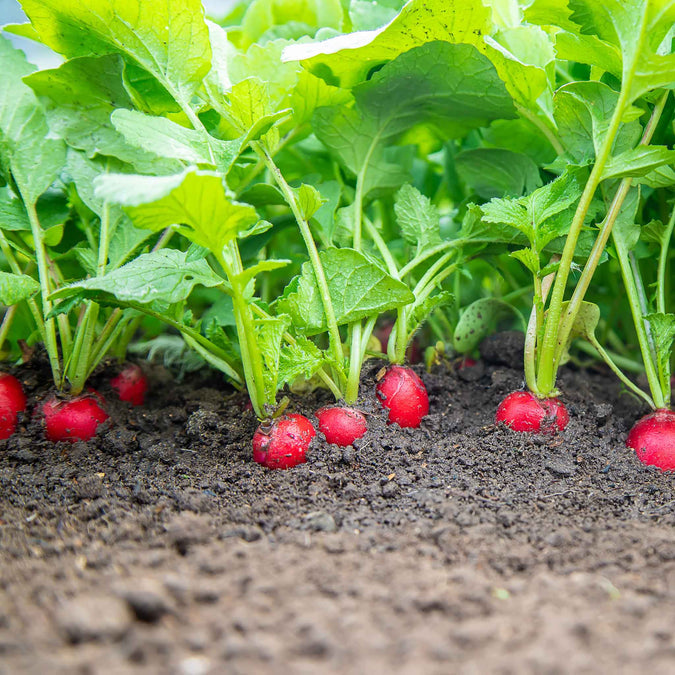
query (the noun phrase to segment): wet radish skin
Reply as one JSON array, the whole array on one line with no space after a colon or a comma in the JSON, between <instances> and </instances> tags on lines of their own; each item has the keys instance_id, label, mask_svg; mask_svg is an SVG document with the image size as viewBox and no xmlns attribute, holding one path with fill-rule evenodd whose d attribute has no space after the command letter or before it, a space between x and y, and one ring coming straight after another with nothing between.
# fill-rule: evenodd
<instances>
[{"instance_id":1,"label":"wet radish skin","mask_svg":"<svg viewBox=\"0 0 675 675\"><path fill-rule=\"evenodd\" d=\"M510 393L500 404L496 414L496 422L502 422L514 431L523 432L544 432L553 433L564 430L569 421L569 415L563 403L557 398L540 399L527 390Z\"/></svg>"},{"instance_id":2,"label":"wet radish skin","mask_svg":"<svg viewBox=\"0 0 675 675\"><path fill-rule=\"evenodd\" d=\"M377 384L376 393L379 400L388 411L388 423L397 423L402 427L418 428L422 420L429 413L429 401L426 388L419 376L409 368L397 365L391 365L387 370L385 374Z\"/></svg>"},{"instance_id":3,"label":"wet radish skin","mask_svg":"<svg viewBox=\"0 0 675 675\"><path fill-rule=\"evenodd\" d=\"M261 425L256 431L253 437L253 457L254 461L270 469L288 469L306 461L306 453L311 441L316 435L316 430L310 421L304 416L297 414L287 414L278 418L269 426Z\"/></svg>"},{"instance_id":4,"label":"wet radish skin","mask_svg":"<svg viewBox=\"0 0 675 675\"><path fill-rule=\"evenodd\" d=\"M352 445L354 441L362 437L367 432L367 424L365 416L360 411L345 407L334 406L321 408L315 413L319 424L319 431L324 434L327 442L343 447Z\"/></svg>"},{"instance_id":5,"label":"wet radish skin","mask_svg":"<svg viewBox=\"0 0 675 675\"><path fill-rule=\"evenodd\" d=\"M117 392L120 400L127 402L134 406L138 406L143 405L146 393L148 389L148 380L140 367L135 364L130 364L123 369L118 375L111 380L111 385Z\"/></svg>"},{"instance_id":6,"label":"wet radish skin","mask_svg":"<svg viewBox=\"0 0 675 675\"><path fill-rule=\"evenodd\" d=\"M99 425L109 417L102 405L102 398L94 392L69 400L60 400L55 397L48 399L41 408L45 421L45 432L47 439L54 442L61 441L75 442L79 440L86 441L95 436Z\"/></svg>"},{"instance_id":7,"label":"wet radish skin","mask_svg":"<svg viewBox=\"0 0 675 675\"><path fill-rule=\"evenodd\" d=\"M635 451L639 460L644 464L655 466L664 471L675 470L675 412L667 409L659 409L640 419L632 428L627 438L626 445Z\"/></svg>"},{"instance_id":8,"label":"wet radish skin","mask_svg":"<svg viewBox=\"0 0 675 675\"><path fill-rule=\"evenodd\" d=\"M24 411L26 407L26 398L20 383L14 376L3 372L0 376L0 439L8 439L16 430L18 419L18 413Z\"/></svg>"}]
</instances>

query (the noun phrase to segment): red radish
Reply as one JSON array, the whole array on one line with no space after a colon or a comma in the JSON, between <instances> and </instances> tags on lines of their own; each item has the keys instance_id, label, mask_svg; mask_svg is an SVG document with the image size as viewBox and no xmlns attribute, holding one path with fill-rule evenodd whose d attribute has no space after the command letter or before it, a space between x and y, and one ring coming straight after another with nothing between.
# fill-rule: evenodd
<instances>
[{"instance_id":1,"label":"red radish","mask_svg":"<svg viewBox=\"0 0 675 675\"><path fill-rule=\"evenodd\" d=\"M274 420L270 426L260 425L253 437L253 457L254 461L271 469L288 469L306 461L306 452L313 437L317 434L311 422L304 416L297 414L286 414Z\"/></svg>"},{"instance_id":2,"label":"red radish","mask_svg":"<svg viewBox=\"0 0 675 675\"><path fill-rule=\"evenodd\" d=\"M468 356L464 356L461 360L458 365L458 370L462 370L465 368L469 368L473 367L477 365L477 361L472 358Z\"/></svg>"},{"instance_id":3,"label":"red radish","mask_svg":"<svg viewBox=\"0 0 675 675\"><path fill-rule=\"evenodd\" d=\"M20 383L14 376L4 373L0 375L0 439L7 439L16 431L18 413L25 410L26 404L26 398Z\"/></svg>"},{"instance_id":4,"label":"red radish","mask_svg":"<svg viewBox=\"0 0 675 675\"><path fill-rule=\"evenodd\" d=\"M78 440L86 441L92 438L96 433L99 424L108 419L108 415L102 407L103 400L97 392L88 393L69 400L60 400L55 397L50 398L43 403L42 410L45 420L46 437L52 441L67 441L74 442Z\"/></svg>"},{"instance_id":5,"label":"red radish","mask_svg":"<svg viewBox=\"0 0 675 675\"><path fill-rule=\"evenodd\" d=\"M376 386L376 393L383 406L389 410L388 423L397 423L402 427L419 427L422 420L429 412L429 403L427 391L425 386L417 374L409 368L397 365L391 365Z\"/></svg>"},{"instance_id":6,"label":"red radish","mask_svg":"<svg viewBox=\"0 0 675 675\"><path fill-rule=\"evenodd\" d=\"M563 403L557 398L540 399L528 391L512 392L502 401L497 410L496 417L496 422L503 422L514 431L525 432L533 431L554 433L557 429L562 431L569 422L569 415Z\"/></svg>"},{"instance_id":7,"label":"red radish","mask_svg":"<svg viewBox=\"0 0 675 675\"><path fill-rule=\"evenodd\" d=\"M145 394L148 389L148 380L140 367L135 364L130 364L123 369L118 375L111 380L111 385L118 393L120 400L131 403L134 406L138 406L144 403Z\"/></svg>"},{"instance_id":8,"label":"red radish","mask_svg":"<svg viewBox=\"0 0 675 675\"><path fill-rule=\"evenodd\" d=\"M345 407L325 407L318 410L315 414L319 422L319 431L323 433L328 443L335 444L342 447L352 445L354 441L362 437L367 432L367 424L365 416L360 411Z\"/></svg>"},{"instance_id":9,"label":"red radish","mask_svg":"<svg viewBox=\"0 0 675 675\"><path fill-rule=\"evenodd\" d=\"M655 466L665 471L675 469L675 412L667 409L659 409L640 419L632 428L627 438L626 445L636 451L639 460L644 464Z\"/></svg>"}]
</instances>

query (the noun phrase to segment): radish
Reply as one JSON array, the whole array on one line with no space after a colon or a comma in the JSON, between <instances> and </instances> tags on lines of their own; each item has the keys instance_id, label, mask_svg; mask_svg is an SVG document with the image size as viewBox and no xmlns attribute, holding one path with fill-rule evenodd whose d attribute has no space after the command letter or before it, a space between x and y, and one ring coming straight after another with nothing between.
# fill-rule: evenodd
<instances>
[{"instance_id":1,"label":"radish","mask_svg":"<svg viewBox=\"0 0 675 675\"><path fill-rule=\"evenodd\" d=\"M323 433L327 442L343 447L352 445L354 441L362 437L367 431L366 417L359 411L351 408L334 406L336 407L323 407L315 413L319 423L319 431Z\"/></svg>"},{"instance_id":2,"label":"radish","mask_svg":"<svg viewBox=\"0 0 675 675\"><path fill-rule=\"evenodd\" d=\"M52 397L45 401L42 407L42 413L45 419L46 437L52 441L65 441L74 442L78 440L86 441L92 438L96 433L99 424L108 419L108 415L102 407L103 399L97 392L93 392L82 395L70 400L62 400Z\"/></svg>"},{"instance_id":3,"label":"radish","mask_svg":"<svg viewBox=\"0 0 675 675\"><path fill-rule=\"evenodd\" d=\"M148 389L148 380L140 367L135 364L129 364L115 377L111 381L111 385L118 393L120 400L131 403L135 407L143 404L145 395Z\"/></svg>"},{"instance_id":4,"label":"radish","mask_svg":"<svg viewBox=\"0 0 675 675\"><path fill-rule=\"evenodd\" d=\"M634 450L642 463L655 466L665 471L675 469L675 412L667 409L659 409L641 418L632 428L627 438L626 445Z\"/></svg>"},{"instance_id":5,"label":"radish","mask_svg":"<svg viewBox=\"0 0 675 675\"><path fill-rule=\"evenodd\" d=\"M253 435L253 457L254 461L271 469L285 469L290 468L306 461L306 452L312 439L316 434L314 427L306 417L298 414L286 414L274 420L269 424L262 423Z\"/></svg>"},{"instance_id":6,"label":"radish","mask_svg":"<svg viewBox=\"0 0 675 675\"><path fill-rule=\"evenodd\" d=\"M20 383L15 377L9 374L4 373L0 375L0 439L4 439L8 438L15 432L17 424L18 413L24 411L26 406L26 398Z\"/></svg>"},{"instance_id":7,"label":"radish","mask_svg":"<svg viewBox=\"0 0 675 675\"><path fill-rule=\"evenodd\" d=\"M378 383L376 389L376 393L382 404L389 412L388 423L397 423L402 427L419 427L422 419L428 414L429 408L428 394L425 386L417 374L409 368L397 365L392 365L386 371Z\"/></svg>"},{"instance_id":8,"label":"radish","mask_svg":"<svg viewBox=\"0 0 675 675\"><path fill-rule=\"evenodd\" d=\"M557 429L562 431L569 421L569 415L563 403L558 398L550 398L540 399L528 391L518 391L510 394L502 401L497 410L496 417L496 422L503 422L514 431L525 432L529 431L554 433Z\"/></svg>"}]
</instances>

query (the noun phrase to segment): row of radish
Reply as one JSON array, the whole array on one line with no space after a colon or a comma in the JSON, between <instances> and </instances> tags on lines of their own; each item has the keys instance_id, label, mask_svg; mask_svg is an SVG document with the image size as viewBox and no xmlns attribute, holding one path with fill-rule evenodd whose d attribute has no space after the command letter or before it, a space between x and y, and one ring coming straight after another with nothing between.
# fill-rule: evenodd
<instances>
[{"instance_id":1,"label":"row of radish","mask_svg":"<svg viewBox=\"0 0 675 675\"><path fill-rule=\"evenodd\" d=\"M286 469L306 461L306 453L312 440L316 435L316 429L308 417L291 412L263 422L252 437L253 460L271 469ZM44 420L46 438L52 441L66 441L89 440L95 435L99 424L108 419L104 399L93 389L86 394L66 400L51 396L38 409ZM416 373L408 367L393 365L382 372L376 387L376 394L388 415L388 422L404 427L417 428L429 411L429 400L425 385ZM507 395L496 411L496 422L501 422L515 431L553 433L565 430L570 416L560 399L538 399L528 391L517 391ZM628 436L626 445L635 450L641 462L667 470L675 469L675 413L662 408L649 414L635 424ZM366 416L355 407L327 406L315 411L318 429L329 443L344 447L351 445L368 432ZM19 414L25 411L27 401L20 382L11 374L0 374L0 439L6 439L15 432ZM121 400L135 406L143 405L149 382L139 366L132 363L111 380L111 385Z\"/></svg>"}]
</instances>

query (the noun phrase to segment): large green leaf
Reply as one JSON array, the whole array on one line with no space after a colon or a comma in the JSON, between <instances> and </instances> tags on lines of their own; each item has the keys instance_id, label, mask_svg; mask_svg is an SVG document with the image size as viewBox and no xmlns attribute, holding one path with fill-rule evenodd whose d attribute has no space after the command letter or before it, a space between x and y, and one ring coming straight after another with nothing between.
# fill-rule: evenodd
<instances>
[{"instance_id":1,"label":"large green leaf","mask_svg":"<svg viewBox=\"0 0 675 675\"><path fill-rule=\"evenodd\" d=\"M34 93L21 79L34 71L34 67L27 62L23 52L13 48L7 39L0 35L0 67L3 73L3 80L0 89L0 175L4 174L6 179L13 178L26 202L35 203L40 195L51 185L61 168L65 159L65 147L60 140L50 137L47 121Z\"/></svg>"},{"instance_id":2,"label":"large green leaf","mask_svg":"<svg viewBox=\"0 0 675 675\"><path fill-rule=\"evenodd\" d=\"M390 24L377 29L342 35L317 43L294 45L285 49L283 59L288 60L301 60L304 66L330 83L348 87L364 80L376 68L411 49L435 40L472 45L489 58L514 99L527 106L534 102L547 85L546 74L541 64L551 49L548 37L532 27L518 28L512 36L489 38L493 26L490 9L479 2L462 2L458 0L410 0ZM528 52L535 55L533 64L527 61Z\"/></svg>"},{"instance_id":3,"label":"large green leaf","mask_svg":"<svg viewBox=\"0 0 675 675\"><path fill-rule=\"evenodd\" d=\"M351 171L358 173L366 166L369 170L364 192L377 187L395 185L402 173L384 157L384 146L396 141L413 127L424 125L439 138L460 137L472 129L486 125L494 119L516 117L511 98L490 62L470 45L457 45L437 41L410 50L386 65L368 81L354 88L355 108L335 107L318 109L313 124L318 137L337 154Z\"/></svg>"},{"instance_id":4,"label":"large green leaf","mask_svg":"<svg viewBox=\"0 0 675 675\"><path fill-rule=\"evenodd\" d=\"M158 158L157 147L144 150L129 144L111 122L111 114L117 109L132 108L134 104L123 84L124 62L118 54L96 57L84 57L71 59L55 69L39 71L24 79L44 104L50 129L65 140L69 146L83 151L90 157L97 155L107 155L116 157L135 166L137 170L150 173L180 170L180 164L163 162Z\"/></svg>"},{"instance_id":5,"label":"large green leaf","mask_svg":"<svg viewBox=\"0 0 675 675\"><path fill-rule=\"evenodd\" d=\"M186 300L196 285L214 287L223 284L224 280L213 272L205 260L187 261L185 252L172 249L163 249L142 255L123 266L103 276L87 279L60 289L51 295L52 299L62 299L83 291L96 291L111 295L123 302L134 302L144 304L159 302L171 304Z\"/></svg>"},{"instance_id":6,"label":"large green leaf","mask_svg":"<svg viewBox=\"0 0 675 675\"><path fill-rule=\"evenodd\" d=\"M222 254L223 246L257 221L258 217L253 207L233 201L227 197L221 176L213 173L189 170L181 174L165 177L136 176L119 174L99 177L96 181L96 196L123 205L137 227L158 231L173 225L191 241L208 249L218 256Z\"/></svg>"},{"instance_id":7,"label":"large green leaf","mask_svg":"<svg viewBox=\"0 0 675 675\"><path fill-rule=\"evenodd\" d=\"M331 299L338 324L345 324L414 302L414 296L404 284L387 274L384 270L357 251L347 248L331 248L319 254L325 273ZM287 294L276 303L278 312L290 315L296 330L307 335L319 334L327 329L324 307L313 270L309 263L304 263L301 274L289 285Z\"/></svg>"},{"instance_id":8,"label":"large green leaf","mask_svg":"<svg viewBox=\"0 0 675 675\"><path fill-rule=\"evenodd\" d=\"M152 74L164 87L184 102L188 102L209 71L211 54L208 30L204 20L204 10L200 0L154 0L150 2L142 0L22 0L22 6L42 41L57 52L67 57L90 56L119 53Z\"/></svg>"},{"instance_id":9,"label":"large green leaf","mask_svg":"<svg viewBox=\"0 0 675 675\"><path fill-rule=\"evenodd\" d=\"M640 145L632 149L611 157L605 166L602 175L603 179L627 177L637 177L644 176L662 166L675 163L675 150L671 150L664 146L648 146Z\"/></svg>"}]
</instances>

